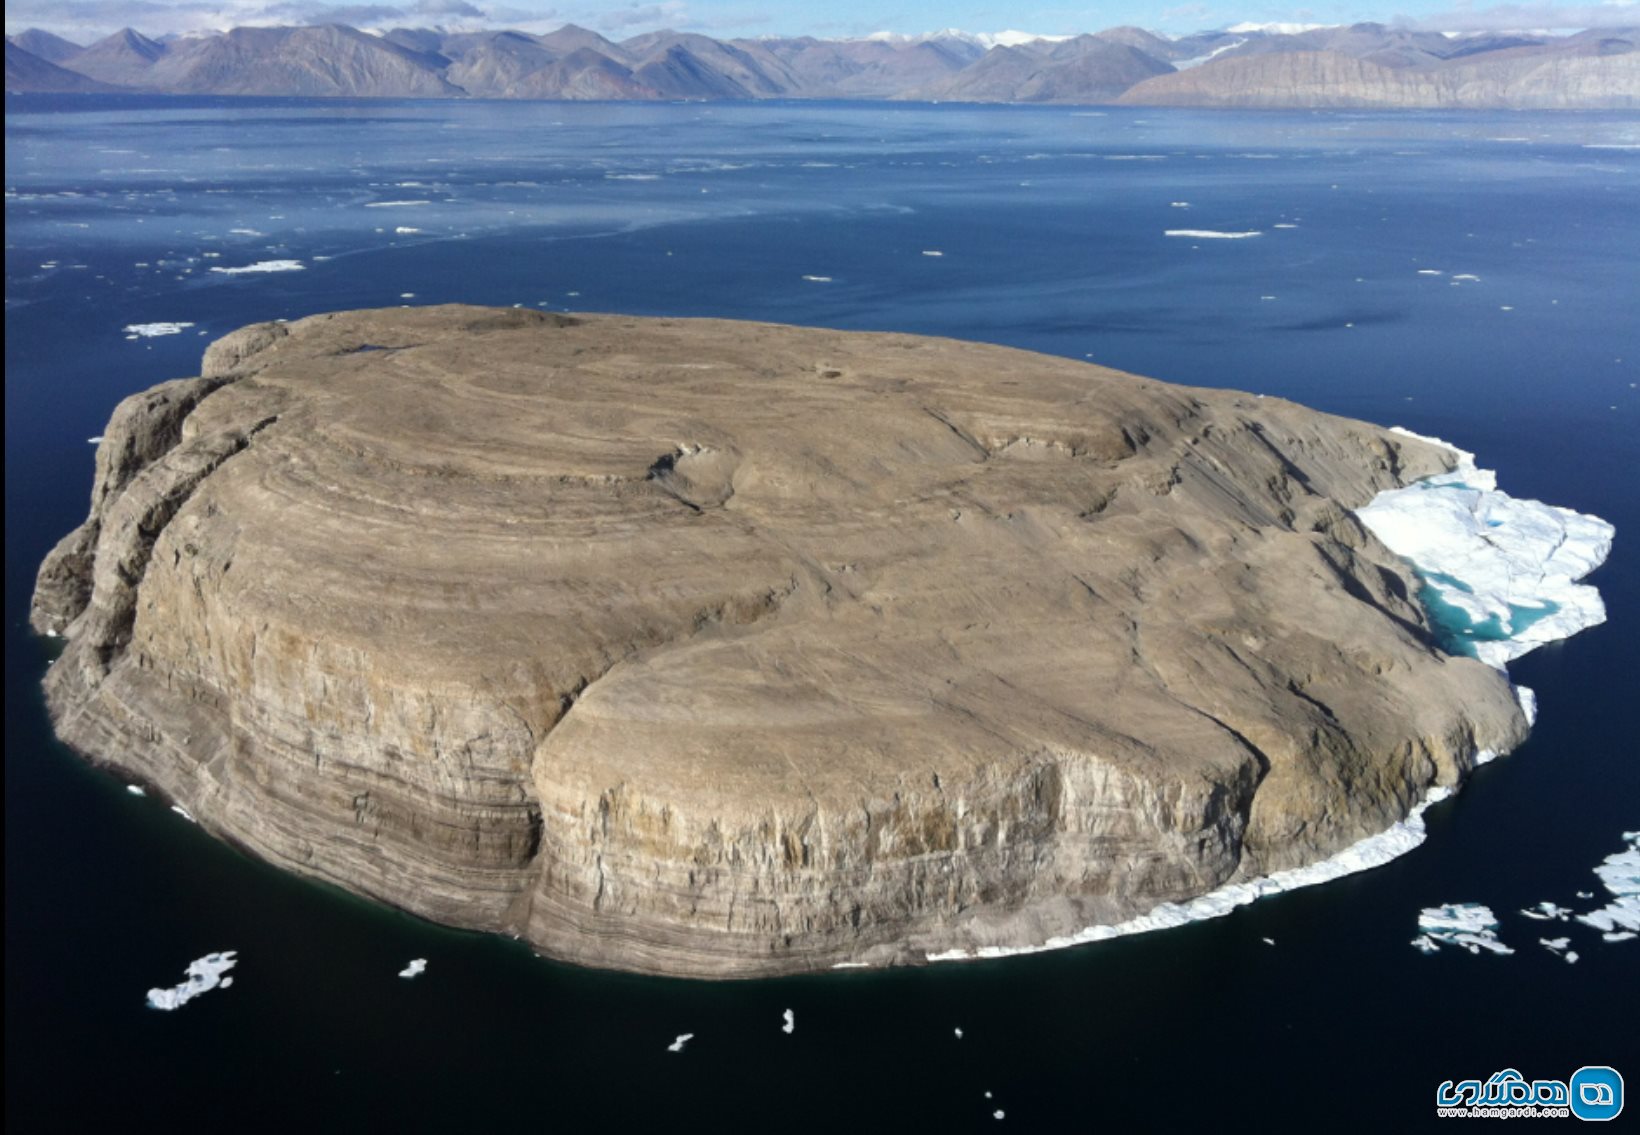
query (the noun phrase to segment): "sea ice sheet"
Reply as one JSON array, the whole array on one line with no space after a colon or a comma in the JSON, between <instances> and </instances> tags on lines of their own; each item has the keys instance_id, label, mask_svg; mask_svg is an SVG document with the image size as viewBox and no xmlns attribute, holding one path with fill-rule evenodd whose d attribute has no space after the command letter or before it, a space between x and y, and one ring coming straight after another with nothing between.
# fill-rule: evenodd
<instances>
[{"instance_id":1,"label":"sea ice sheet","mask_svg":"<svg viewBox=\"0 0 1640 1135\"><path fill-rule=\"evenodd\" d=\"M1402 489L1382 492L1356 514L1385 545L1415 565L1426 584L1421 598L1450 641L1497 668L1539 646L1605 621L1605 609L1596 588L1576 582L1597 568L1610 552L1614 527L1600 518L1534 501L1516 499L1497 489L1495 473L1477 468L1474 455L1434 439L1424 438L1457 454L1458 468Z\"/></svg>"}]
</instances>

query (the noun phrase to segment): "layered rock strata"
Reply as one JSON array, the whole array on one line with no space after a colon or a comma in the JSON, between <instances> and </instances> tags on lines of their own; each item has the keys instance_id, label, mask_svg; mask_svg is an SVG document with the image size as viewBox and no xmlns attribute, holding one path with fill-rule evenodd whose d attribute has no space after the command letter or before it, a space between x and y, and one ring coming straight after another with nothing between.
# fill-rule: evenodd
<instances>
[{"instance_id":1,"label":"layered rock strata","mask_svg":"<svg viewBox=\"0 0 1640 1135\"><path fill-rule=\"evenodd\" d=\"M1479 749L1507 750L1526 728L1503 676L1434 646L1409 571L1350 515L1380 491L1447 468L1451 455L1416 440L1270 398L1175 386L1022 351L933 339L732 323L437 307L346 313L244 328L209 348L201 377L170 382L121 402L99 448L91 515L42 565L32 623L69 641L46 681L52 716L68 744L172 796L210 830L282 865L451 924L519 935L548 955L594 965L717 978L901 961L952 948L1032 943L1327 855L1402 818L1430 785L1458 782Z\"/></svg>"}]
</instances>

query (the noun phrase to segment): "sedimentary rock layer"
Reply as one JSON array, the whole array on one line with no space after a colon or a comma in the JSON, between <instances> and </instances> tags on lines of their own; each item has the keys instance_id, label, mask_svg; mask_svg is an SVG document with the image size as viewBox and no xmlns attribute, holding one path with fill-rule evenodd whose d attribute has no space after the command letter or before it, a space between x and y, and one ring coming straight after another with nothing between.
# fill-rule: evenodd
<instances>
[{"instance_id":1,"label":"sedimentary rock layer","mask_svg":"<svg viewBox=\"0 0 1640 1135\"><path fill-rule=\"evenodd\" d=\"M449 923L520 935L546 954L591 964L699 976L736 976L913 959L948 948L1035 942L1326 855L1401 818L1429 785L1456 783L1479 748L1509 749L1526 728L1501 674L1435 648L1406 569L1349 514L1384 489L1445 469L1451 456L1418 441L1274 399L1169 385L1066 360L953 341L733 323L442 307L345 313L241 329L208 349L201 376L165 384L121 403L99 447L91 515L42 565L32 621L70 640L46 684L61 737L178 799L205 827L279 864Z\"/></svg>"}]
</instances>

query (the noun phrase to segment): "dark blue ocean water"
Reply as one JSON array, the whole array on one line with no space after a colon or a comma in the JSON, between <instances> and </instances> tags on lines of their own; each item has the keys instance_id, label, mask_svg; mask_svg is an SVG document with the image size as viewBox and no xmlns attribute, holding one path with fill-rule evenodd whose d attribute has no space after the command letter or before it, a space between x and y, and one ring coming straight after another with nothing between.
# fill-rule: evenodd
<instances>
[{"instance_id":1,"label":"dark blue ocean water","mask_svg":"<svg viewBox=\"0 0 1640 1135\"><path fill-rule=\"evenodd\" d=\"M1586 910L1595 866L1639 826L1640 621L1640 117L1619 115L1239 113L890 105L596 105L7 98L6 101L6 1106L14 1130L144 1130L162 1121L191 1130L466 1130L527 1123L548 1130L1196 1130L1203 1126L1382 1131L1433 1127L1436 1085L1516 1067L1530 1080L1609 1063L1640 1089L1640 943L1606 944L1582 926L1545 928L1514 913L1543 899ZM450 301L765 320L958 336L1085 358L1173 381L1249 389L1450 439L1478 452L1508 491L1599 514L1618 526L1617 550L1596 577L1611 621L1515 664L1542 703L1532 740L1429 812L1429 842L1391 865L1179 930L1001 962L734 984L701 984L589 972L537 959L515 943L448 931L276 872L229 849L55 745L36 693L48 652L26 632L26 602L38 560L85 513L95 436L120 396L194 370L207 340L248 322L351 307ZM1409 947L1419 908L1456 900L1489 903L1514 956L1420 955ZM180 980L187 961L218 948L241 951L236 984L167 1015L144 1008L144 990ZM195 324L176 336L127 339L122 327L162 320ZM1582 960L1570 966L1535 943L1569 933ZM210 269L297 259L301 271L229 274ZM1177 229L1262 233L1242 240L1168 236ZM394 975L414 955L431 964L413 984Z\"/></svg>"}]
</instances>

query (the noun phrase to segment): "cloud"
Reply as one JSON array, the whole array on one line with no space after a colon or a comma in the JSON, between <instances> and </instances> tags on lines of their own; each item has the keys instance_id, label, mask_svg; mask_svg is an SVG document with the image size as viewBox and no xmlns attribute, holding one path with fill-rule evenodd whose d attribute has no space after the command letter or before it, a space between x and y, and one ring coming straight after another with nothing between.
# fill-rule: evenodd
<instances>
[{"instance_id":1,"label":"cloud","mask_svg":"<svg viewBox=\"0 0 1640 1135\"><path fill-rule=\"evenodd\" d=\"M634 4L598 15L593 21L599 28L612 31L620 31L642 27L678 27L690 25L686 3L681 0L664 0L660 3L640 5Z\"/></svg>"},{"instance_id":2,"label":"cloud","mask_svg":"<svg viewBox=\"0 0 1640 1135\"><path fill-rule=\"evenodd\" d=\"M1489 8L1477 9L1462 5L1450 11L1421 17L1397 17L1397 23L1427 30L1465 32L1632 27L1640 24L1640 3L1635 0L1608 0L1597 4L1559 4L1548 2L1497 5Z\"/></svg>"},{"instance_id":3,"label":"cloud","mask_svg":"<svg viewBox=\"0 0 1640 1135\"><path fill-rule=\"evenodd\" d=\"M550 8L488 10L472 0L358 0L349 4L320 0L188 0L6 0L7 34L37 26L85 43L129 25L151 35L225 30L238 26L302 25L337 23L366 27L412 24L468 27L505 26L515 22L562 23Z\"/></svg>"}]
</instances>

